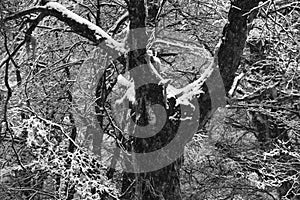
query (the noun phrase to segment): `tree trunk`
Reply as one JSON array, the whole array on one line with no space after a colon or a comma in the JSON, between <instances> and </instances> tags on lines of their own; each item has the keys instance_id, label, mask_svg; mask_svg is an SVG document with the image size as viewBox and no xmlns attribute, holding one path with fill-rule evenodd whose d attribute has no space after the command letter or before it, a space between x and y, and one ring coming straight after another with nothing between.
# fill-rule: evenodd
<instances>
[{"instance_id":1,"label":"tree trunk","mask_svg":"<svg viewBox=\"0 0 300 200\"><path fill-rule=\"evenodd\" d=\"M220 46L216 48L216 53L219 70L215 70L203 86L203 90L205 93L201 95L199 99L200 115L200 129L208 122L210 116L218 107L223 105L225 101L225 93L229 92L231 88L233 82L236 75L235 74L240 64L241 57L244 49L248 33L248 24L251 23L257 12L253 12L249 13L249 11L258 6L260 0L236 0L232 1L228 16L228 21L224 28L222 33ZM225 88L225 92L223 95L222 93L218 94L218 92L224 91ZM221 85L219 78L222 78Z\"/></svg>"},{"instance_id":2,"label":"tree trunk","mask_svg":"<svg viewBox=\"0 0 300 200\"><path fill-rule=\"evenodd\" d=\"M77 129L75 123L75 119L72 113L70 112L69 114L70 122L72 125L70 138L74 141L76 141L77 135ZM67 200L71 200L73 199L76 192L75 190L75 186L69 186L69 183L67 183L66 186ZM70 140L69 141L68 152L73 153L75 152L76 148L75 144ZM70 90L67 90L67 96L70 106L73 102L73 98L72 94ZM66 169L70 169L71 168L72 160L68 159ZM70 78L70 73L69 68L65 68L65 71L68 77Z\"/></svg>"},{"instance_id":3,"label":"tree trunk","mask_svg":"<svg viewBox=\"0 0 300 200\"><path fill-rule=\"evenodd\" d=\"M132 110L133 116L133 120L135 124L142 127L149 124L149 114L146 106L157 104L161 106L166 110L166 106L164 101L163 86L157 84L159 81L152 72L147 61L146 46L148 39L145 28L146 24L146 11L144 1L138 0L131 0L128 4L130 20L130 35L128 39L131 50L128 56L128 69L134 81L135 87L135 94L136 104ZM158 170L150 172L140 172L138 171L140 163L133 155L127 159L131 161L127 163L127 169L132 168L137 169L135 173L129 172L124 172L123 177L122 191L125 193L123 199L155 200L164 199L168 200L181 199L179 177L179 162L174 162L168 166ZM166 124L154 137L143 138L135 137L138 135L148 134L140 129L135 128L131 134L130 140L132 141L131 152L138 153L147 153L161 148L171 140L176 132L176 127L179 125L169 120L168 116L174 115L175 109L172 111L167 111L168 113ZM143 80L151 80L152 83L147 84L143 84ZM151 161L149 159L149 166L151 166ZM156 116L158 113L154 113Z\"/></svg>"},{"instance_id":4,"label":"tree trunk","mask_svg":"<svg viewBox=\"0 0 300 200\"><path fill-rule=\"evenodd\" d=\"M159 104L167 110L167 120L162 130L157 133L155 137L147 138L138 138L133 136L142 134L135 131L138 129L133 129L131 140L131 152L140 153L147 153L161 148L173 139L179 125L179 123L168 119L180 108L175 108L175 103L171 105L166 106L164 100L163 87L157 84L142 84L145 79L149 80L151 73L149 67L144 68L136 73L134 69L142 65L148 66L145 46L147 42L147 36L145 31L146 17L146 13L144 1L136 0L129 0L130 27L131 33L129 37L129 42L131 49L128 59L128 69L132 71L131 75L133 78L135 86L135 96L136 102L132 112L133 120L136 125L143 126L148 125L149 121L147 110L147 105ZM203 87L205 93L201 95L199 99L200 111L200 125L203 127L209 118L210 113L214 112L211 105L214 103L214 109L220 106L224 103L225 93L215 94L214 91L223 91L219 89L224 85L215 84L220 74L224 84L225 92L229 91L233 82L236 72L238 68L248 32L247 25L248 19L248 15L243 15L258 5L259 1L245 0L237 0L232 2L232 6L229 12L228 22L223 31L223 36L217 55L217 61L219 65L219 71L216 69ZM169 200L176 200L181 199L179 176L180 164L181 158L169 165L156 171L141 173L138 170L134 173L128 172L124 172L122 185L123 199L154 200L158 200L162 199ZM139 163L131 156L126 164L128 168L139 168ZM150 166L152 161L148 160Z\"/></svg>"}]
</instances>

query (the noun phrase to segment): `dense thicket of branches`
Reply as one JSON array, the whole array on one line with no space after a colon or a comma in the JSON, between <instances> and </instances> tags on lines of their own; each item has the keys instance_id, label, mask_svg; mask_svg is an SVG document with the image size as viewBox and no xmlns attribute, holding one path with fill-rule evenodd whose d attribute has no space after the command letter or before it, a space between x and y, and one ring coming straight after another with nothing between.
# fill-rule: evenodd
<instances>
[{"instance_id":1,"label":"dense thicket of branches","mask_svg":"<svg viewBox=\"0 0 300 200\"><path fill-rule=\"evenodd\" d=\"M0 4L0 115L0 199L141 199L145 200L202 199L213 200L220 199L299 199L300 152L299 147L300 119L300 69L299 20L300 2L288 0L235 0L231 1L219 0L204 1L200 0L115 0L107 2L102 0L50 1L36 1L2 0ZM174 150L183 156L174 157L171 151L163 151L156 157L151 157L145 162L138 156L162 149L176 139L180 141ZM181 126L185 126L185 135L177 137ZM142 170L145 165L153 170Z\"/></svg>"}]
</instances>

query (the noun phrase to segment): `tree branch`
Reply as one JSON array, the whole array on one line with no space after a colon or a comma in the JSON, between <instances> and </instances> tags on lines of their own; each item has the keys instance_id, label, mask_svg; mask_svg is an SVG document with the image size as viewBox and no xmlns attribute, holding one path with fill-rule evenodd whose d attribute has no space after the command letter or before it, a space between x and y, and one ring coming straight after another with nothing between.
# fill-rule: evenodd
<instances>
[{"instance_id":1,"label":"tree branch","mask_svg":"<svg viewBox=\"0 0 300 200\"><path fill-rule=\"evenodd\" d=\"M49 2L44 6L40 6L34 7L29 9L15 14L8 17L3 20L5 22L16 19L21 18L27 15L38 12L43 13L44 17L48 16L52 16L65 23L70 26L72 30L76 33L93 42L98 45L103 45L103 48L108 51L108 53L116 58L126 53L127 51L122 44L116 41L102 29L91 22L74 13L66 8L62 5L56 2Z\"/></svg>"}]
</instances>

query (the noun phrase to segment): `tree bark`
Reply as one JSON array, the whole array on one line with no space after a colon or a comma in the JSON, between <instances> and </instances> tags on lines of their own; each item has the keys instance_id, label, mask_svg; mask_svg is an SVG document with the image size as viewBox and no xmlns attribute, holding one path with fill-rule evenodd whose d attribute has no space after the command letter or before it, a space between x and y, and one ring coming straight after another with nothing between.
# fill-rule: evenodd
<instances>
[{"instance_id":1,"label":"tree bark","mask_svg":"<svg viewBox=\"0 0 300 200\"><path fill-rule=\"evenodd\" d=\"M210 117L217 107L224 105L225 101L225 95L230 90L237 72L245 45L248 33L248 24L252 22L252 21L255 16L256 12L249 12L254 8L258 6L260 0L236 0L232 1L228 16L228 21L223 30L219 47L216 47L216 54L217 58L218 70L215 70L203 86L203 90L205 93L201 95L199 99L200 115L200 129L206 124ZM222 94L217 94L213 91L224 91L219 87L224 87L226 93ZM223 78L222 79L222 85L216 83L220 82L219 77ZM212 106L212 102L214 102L215 106Z\"/></svg>"},{"instance_id":2,"label":"tree bark","mask_svg":"<svg viewBox=\"0 0 300 200\"><path fill-rule=\"evenodd\" d=\"M145 126L149 124L149 118L146 107L148 105L160 104L159 105L166 109L164 101L163 86L158 84L160 80L154 76L147 61L146 46L148 38L145 28L146 26L146 9L145 2L140 0L130 0L128 5L130 22L130 30L129 43L131 50L128 56L128 70L130 71L134 81L135 87L135 93L136 104L132 110L133 116L133 120L137 126ZM168 200L181 199L179 176L179 162L174 162L168 166L156 171L142 173L136 172L137 173L124 172L123 177L122 192L127 193L123 195L123 199L154 200L164 199ZM137 153L147 153L161 148L171 140L176 133L177 123L170 121L168 117L174 114L175 109L168 111L168 114L166 123L162 130L153 137L145 138L134 137L138 134L148 134L146 133L137 133L137 129L134 129L130 139L132 142L131 151ZM139 168L139 162L133 157L128 158L131 162L126 163L129 168ZM142 81L151 79L153 83L144 85ZM135 69L142 66L147 66L137 71Z\"/></svg>"},{"instance_id":3,"label":"tree bark","mask_svg":"<svg viewBox=\"0 0 300 200\"><path fill-rule=\"evenodd\" d=\"M241 57L245 44L248 31L247 26L249 14L245 14L258 5L259 1L240 0L232 1L232 6L229 12L227 25L224 27L222 40L219 48L217 52L217 61L219 65L220 74L223 80L225 92L229 91L240 63ZM176 161L170 165L154 172L140 173L130 173L124 172L122 190L125 193L122 199L138 199L147 200L164 199L168 200L181 199L179 176L180 162ZM131 0L128 5L131 24L130 25L131 34L129 40L132 50L129 54L128 62L129 64L128 69L131 70L142 65L147 65L145 45L146 47L147 36L144 28L146 24L146 13L144 1L135 0ZM159 104L165 107L163 101L163 90L159 85L149 84L136 89L136 98L137 104L134 110L134 116L140 116L140 118L134 120L137 125L147 125L148 121L145 105ZM147 152L161 148L171 140L176 132L179 125L167 119L166 126L153 138L144 139L132 137L132 145L131 150L135 152ZM215 112L212 109L212 99L218 98L218 102L222 103L225 97L225 93L218 96L212 96L214 90L218 91L219 87L223 87L223 85L214 85L218 74L216 69L204 85L203 90L206 92L199 97L200 109L200 125L204 126L209 117L210 113ZM139 70L139 74L132 73L133 78L136 86L151 74L146 68L143 72ZM176 111L175 104L171 110ZM145 183L151 183L151 188ZM128 159L133 162L134 158ZM168 112L171 117L172 112ZM218 104L215 108L222 105ZM139 163L133 163L135 166Z\"/></svg>"}]
</instances>

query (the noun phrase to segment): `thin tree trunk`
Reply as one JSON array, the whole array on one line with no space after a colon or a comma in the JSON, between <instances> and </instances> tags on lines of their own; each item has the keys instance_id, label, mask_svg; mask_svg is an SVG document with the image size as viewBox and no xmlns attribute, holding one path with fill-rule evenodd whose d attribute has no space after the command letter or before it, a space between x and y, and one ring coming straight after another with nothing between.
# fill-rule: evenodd
<instances>
[{"instance_id":1,"label":"thin tree trunk","mask_svg":"<svg viewBox=\"0 0 300 200\"><path fill-rule=\"evenodd\" d=\"M77 135L77 129L75 124L75 120L73 115L71 111L69 113L70 122L72 125L70 138L74 141L76 141ZM71 186L69 189L69 186L67 182L66 188L67 196L67 200L72 200L74 197L76 191L75 190L75 186ZM75 152L76 148L75 144L70 140L69 143L68 152L73 153ZM73 98L72 94L70 90L67 90L67 97L70 105L70 107L73 102ZM66 168L69 169L71 168L71 164L72 160L68 159ZM70 72L68 68L66 68L65 71L67 75L68 78L70 78Z\"/></svg>"},{"instance_id":2,"label":"thin tree trunk","mask_svg":"<svg viewBox=\"0 0 300 200\"><path fill-rule=\"evenodd\" d=\"M243 51L246 41L248 33L248 24L252 22L257 12L256 11L249 13L252 9L258 6L260 0L236 0L232 1L228 16L228 21L224 28L222 33L220 45L216 51L219 70L215 70L205 83L203 87L204 94L202 94L198 100L200 108L200 129L208 122L210 116L218 107L223 105L225 101L224 95L230 90L238 69ZM224 91L225 88L225 94L217 94L213 91ZM223 78L222 79L222 84L215 84L220 82L219 77ZM224 86L224 89L219 88ZM212 107L212 101L214 104Z\"/></svg>"}]
</instances>

